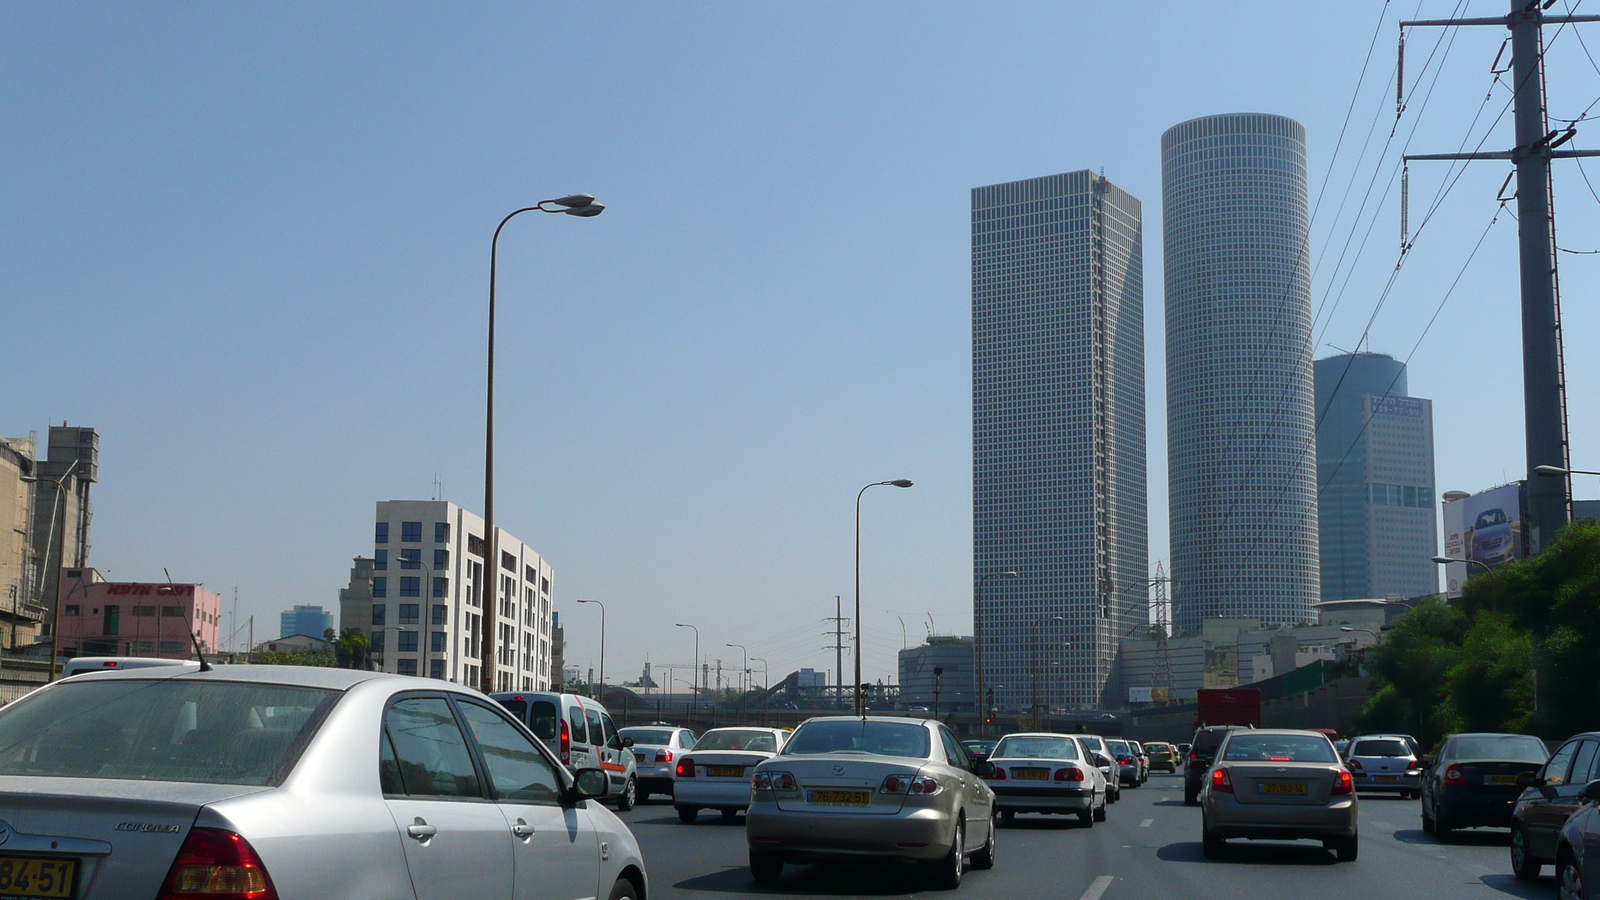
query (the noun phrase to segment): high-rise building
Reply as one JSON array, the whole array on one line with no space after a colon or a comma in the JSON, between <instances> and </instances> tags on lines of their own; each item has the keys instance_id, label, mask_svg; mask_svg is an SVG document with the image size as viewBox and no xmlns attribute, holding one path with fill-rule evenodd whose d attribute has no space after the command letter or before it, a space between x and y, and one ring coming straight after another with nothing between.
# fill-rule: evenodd
<instances>
[{"instance_id":1,"label":"high-rise building","mask_svg":"<svg viewBox=\"0 0 1600 900\"><path fill-rule=\"evenodd\" d=\"M290 610L280 613L280 639L297 634L306 635L320 639L333 624L333 616L318 605L296 605Z\"/></svg>"},{"instance_id":2,"label":"high-rise building","mask_svg":"<svg viewBox=\"0 0 1600 900\"><path fill-rule=\"evenodd\" d=\"M1141 203L1103 177L1086 170L977 188L972 191L974 565L983 600L975 605L975 653L985 696L1000 708L1093 707L1118 702L1113 669L1118 643L1129 629L1148 620L1148 576ZM1016 571L1018 578L984 578L1001 571Z\"/></svg>"},{"instance_id":3,"label":"high-rise building","mask_svg":"<svg viewBox=\"0 0 1600 900\"><path fill-rule=\"evenodd\" d=\"M1229 114L1197 118L1172 127L1162 137L1170 536L1175 628L1194 633L1207 618L1253 619L1265 625L1311 621L1320 596L1305 145L1303 125L1279 115Z\"/></svg>"},{"instance_id":4,"label":"high-rise building","mask_svg":"<svg viewBox=\"0 0 1600 900\"><path fill-rule=\"evenodd\" d=\"M0 649L11 649L33 642L43 615L44 605L34 589L35 564L33 554L32 534L34 483L22 480L33 477L35 466L35 439L31 438L0 438Z\"/></svg>"},{"instance_id":5,"label":"high-rise building","mask_svg":"<svg viewBox=\"0 0 1600 900\"><path fill-rule=\"evenodd\" d=\"M56 597L59 593L60 573L64 568L83 568L89 565L91 519L90 485L98 481L98 431L92 428L64 425L48 428L46 458L36 464L33 531L34 559L36 567L35 586L45 605L42 629L47 634L53 626Z\"/></svg>"},{"instance_id":6,"label":"high-rise building","mask_svg":"<svg viewBox=\"0 0 1600 900\"><path fill-rule=\"evenodd\" d=\"M553 617L552 604L553 569L538 554L503 529L498 529L499 566L486 568L483 519L447 501L378 501L372 559L356 558L349 587L340 592L340 628L360 628L368 632L373 660L382 671L441 679L474 686L480 685L482 629L487 621L495 627L495 682L497 690L545 690L550 686ZM492 598L494 612L484 611Z\"/></svg>"},{"instance_id":7,"label":"high-rise building","mask_svg":"<svg viewBox=\"0 0 1600 900\"><path fill-rule=\"evenodd\" d=\"M1327 357L1314 363L1321 580L1323 601L1392 597L1407 598L1438 591L1437 534L1431 406L1430 400L1408 397L1406 365L1385 354L1364 352Z\"/></svg>"}]
</instances>

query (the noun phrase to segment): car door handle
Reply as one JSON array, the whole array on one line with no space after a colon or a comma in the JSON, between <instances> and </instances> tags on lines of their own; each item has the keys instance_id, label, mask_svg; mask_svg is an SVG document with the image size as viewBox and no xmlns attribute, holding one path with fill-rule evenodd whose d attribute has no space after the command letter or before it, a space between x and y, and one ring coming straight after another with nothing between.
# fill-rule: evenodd
<instances>
[{"instance_id":1,"label":"car door handle","mask_svg":"<svg viewBox=\"0 0 1600 900\"><path fill-rule=\"evenodd\" d=\"M520 818L511 828L512 833L519 839L526 840L532 837L535 833L535 829Z\"/></svg>"},{"instance_id":2,"label":"car door handle","mask_svg":"<svg viewBox=\"0 0 1600 900\"><path fill-rule=\"evenodd\" d=\"M408 825L406 829L408 835L413 838L424 842L437 834L436 827L429 825L419 817L414 824Z\"/></svg>"}]
</instances>

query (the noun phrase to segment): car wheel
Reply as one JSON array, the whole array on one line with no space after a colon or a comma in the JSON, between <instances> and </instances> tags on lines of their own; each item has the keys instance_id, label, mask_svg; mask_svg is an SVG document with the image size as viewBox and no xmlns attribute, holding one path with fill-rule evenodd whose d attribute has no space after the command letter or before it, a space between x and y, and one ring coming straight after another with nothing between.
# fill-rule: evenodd
<instances>
[{"instance_id":1,"label":"car wheel","mask_svg":"<svg viewBox=\"0 0 1600 900\"><path fill-rule=\"evenodd\" d=\"M719 810L721 817L724 822L730 823L737 820L738 814L738 809L723 808Z\"/></svg>"},{"instance_id":2,"label":"car wheel","mask_svg":"<svg viewBox=\"0 0 1600 900\"><path fill-rule=\"evenodd\" d=\"M1002 821L1008 826L1013 825L1016 817L1016 812L1013 810L1002 810L1000 814Z\"/></svg>"},{"instance_id":3,"label":"car wheel","mask_svg":"<svg viewBox=\"0 0 1600 900\"><path fill-rule=\"evenodd\" d=\"M1573 854L1563 853L1557 862L1557 878L1558 900L1586 900L1584 893L1581 871Z\"/></svg>"},{"instance_id":4,"label":"car wheel","mask_svg":"<svg viewBox=\"0 0 1600 900\"><path fill-rule=\"evenodd\" d=\"M619 796L616 803L616 809L619 811L629 811L635 807L637 800L637 789L636 780L630 776L627 782L624 791Z\"/></svg>"},{"instance_id":5,"label":"car wheel","mask_svg":"<svg viewBox=\"0 0 1600 900\"><path fill-rule=\"evenodd\" d=\"M1356 860L1358 855L1358 835L1351 835L1350 837L1337 840L1334 847L1338 862L1352 862Z\"/></svg>"},{"instance_id":6,"label":"car wheel","mask_svg":"<svg viewBox=\"0 0 1600 900\"><path fill-rule=\"evenodd\" d=\"M1206 858L1215 859L1219 858L1225 853L1226 845L1225 839L1214 833L1202 819L1202 853Z\"/></svg>"},{"instance_id":7,"label":"car wheel","mask_svg":"<svg viewBox=\"0 0 1600 900\"><path fill-rule=\"evenodd\" d=\"M759 885L768 886L775 885L781 878L783 864L782 859L774 855L751 852L749 858L749 866L753 880Z\"/></svg>"},{"instance_id":8,"label":"car wheel","mask_svg":"<svg viewBox=\"0 0 1600 900\"><path fill-rule=\"evenodd\" d=\"M1434 822L1434 836L1441 842L1448 842L1453 840L1455 827L1451 818L1446 810L1435 809L1433 818Z\"/></svg>"},{"instance_id":9,"label":"car wheel","mask_svg":"<svg viewBox=\"0 0 1600 900\"><path fill-rule=\"evenodd\" d=\"M677 806L676 809L680 822L684 824L691 824L695 822L698 813L698 809L694 807L684 806Z\"/></svg>"},{"instance_id":10,"label":"car wheel","mask_svg":"<svg viewBox=\"0 0 1600 900\"><path fill-rule=\"evenodd\" d=\"M1107 821L1107 810L1105 804L1103 803L1094 809L1093 814L1094 821L1103 822Z\"/></svg>"},{"instance_id":11,"label":"car wheel","mask_svg":"<svg viewBox=\"0 0 1600 900\"><path fill-rule=\"evenodd\" d=\"M997 834L997 829L992 820L987 844L971 857L971 864L974 869L987 870L993 868L995 861Z\"/></svg>"},{"instance_id":12,"label":"car wheel","mask_svg":"<svg viewBox=\"0 0 1600 900\"><path fill-rule=\"evenodd\" d=\"M609 900L637 900L638 895L636 886L626 878L619 878L614 884L609 895Z\"/></svg>"},{"instance_id":13,"label":"car wheel","mask_svg":"<svg viewBox=\"0 0 1600 900\"><path fill-rule=\"evenodd\" d=\"M965 834L965 823L958 819L951 848L943 858L928 865L933 887L950 890L958 888L962 879L964 864L963 846Z\"/></svg>"},{"instance_id":14,"label":"car wheel","mask_svg":"<svg viewBox=\"0 0 1600 900\"><path fill-rule=\"evenodd\" d=\"M1511 831L1510 842L1510 856L1513 873L1519 880L1530 881L1538 880L1543 865L1529 853L1526 831L1523 827L1514 825Z\"/></svg>"},{"instance_id":15,"label":"car wheel","mask_svg":"<svg viewBox=\"0 0 1600 900\"><path fill-rule=\"evenodd\" d=\"M1078 811L1077 816L1080 823L1087 827L1092 827L1095 820L1093 809Z\"/></svg>"}]
</instances>

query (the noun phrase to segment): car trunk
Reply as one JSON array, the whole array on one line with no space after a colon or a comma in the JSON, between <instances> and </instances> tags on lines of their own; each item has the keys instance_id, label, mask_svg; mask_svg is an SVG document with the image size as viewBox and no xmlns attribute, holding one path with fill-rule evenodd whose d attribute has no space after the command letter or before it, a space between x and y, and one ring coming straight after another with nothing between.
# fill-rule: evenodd
<instances>
[{"instance_id":1,"label":"car trunk","mask_svg":"<svg viewBox=\"0 0 1600 900\"><path fill-rule=\"evenodd\" d=\"M1446 776L1449 768L1459 769L1463 778L1463 782L1453 782L1447 779L1443 783L1447 789L1464 791L1470 794L1488 796L1517 796L1524 790L1516 784L1517 776L1522 773L1537 773L1542 767L1543 763L1499 761L1473 761L1454 763L1447 767Z\"/></svg>"},{"instance_id":2,"label":"car trunk","mask_svg":"<svg viewBox=\"0 0 1600 900\"><path fill-rule=\"evenodd\" d=\"M771 753L752 751L690 751L684 755L684 759L693 759L695 766L695 780L722 781L748 781L755 766L773 756Z\"/></svg>"},{"instance_id":3,"label":"car trunk","mask_svg":"<svg viewBox=\"0 0 1600 900\"><path fill-rule=\"evenodd\" d=\"M879 789L888 775L897 774L910 776L918 772L923 761L849 754L831 754L822 756L782 758L768 766L769 770L790 772L801 787L799 794L777 794L776 801L780 809L828 814L832 813L852 815L898 813L906 797L905 793L883 793Z\"/></svg>"},{"instance_id":4,"label":"car trunk","mask_svg":"<svg viewBox=\"0 0 1600 900\"><path fill-rule=\"evenodd\" d=\"M0 818L10 829L0 847L0 858L48 861L75 860L78 900L119 900L123 898L156 896L200 809L210 803L267 789L258 787L68 778L9 777L0 791Z\"/></svg>"},{"instance_id":5,"label":"car trunk","mask_svg":"<svg viewBox=\"0 0 1600 900\"><path fill-rule=\"evenodd\" d=\"M1326 765L1297 765L1290 763L1246 763L1228 762L1224 767L1230 778L1236 799L1242 804L1285 805L1327 805L1339 771Z\"/></svg>"}]
</instances>

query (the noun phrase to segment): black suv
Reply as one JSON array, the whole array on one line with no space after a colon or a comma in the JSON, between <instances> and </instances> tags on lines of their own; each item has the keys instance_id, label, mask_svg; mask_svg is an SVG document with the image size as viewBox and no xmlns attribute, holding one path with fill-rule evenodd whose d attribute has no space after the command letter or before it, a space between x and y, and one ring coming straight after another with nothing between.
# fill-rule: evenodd
<instances>
[{"instance_id":1,"label":"black suv","mask_svg":"<svg viewBox=\"0 0 1600 900\"><path fill-rule=\"evenodd\" d=\"M1227 733L1245 726L1225 725L1202 726L1195 732L1185 764L1184 800L1186 805L1191 806L1199 805L1199 793L1203 778L1208 774L1216 752Z\"/></svg>"}]
</instances>

